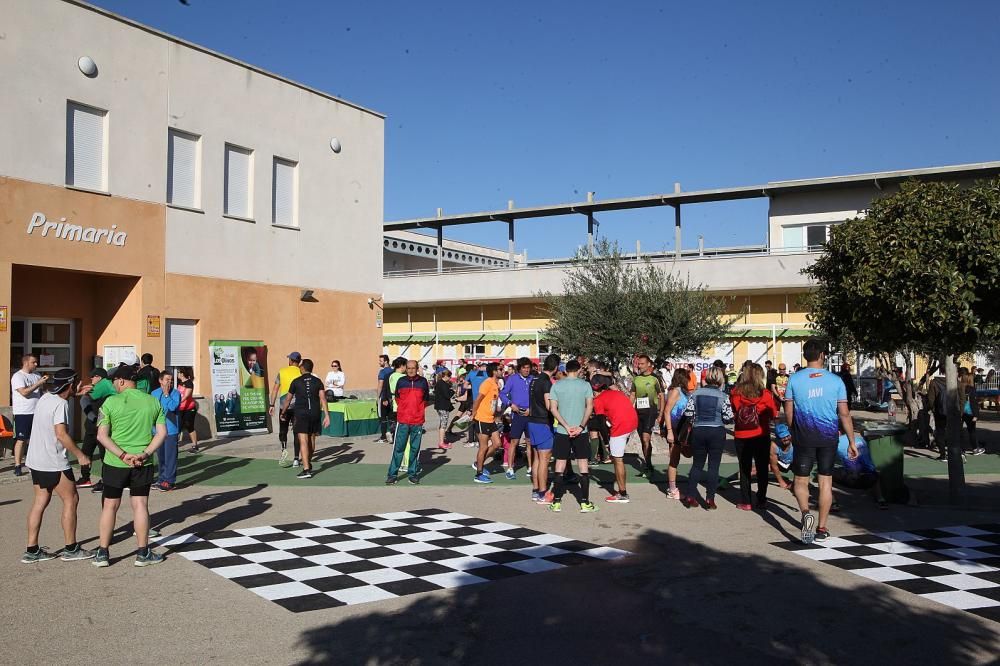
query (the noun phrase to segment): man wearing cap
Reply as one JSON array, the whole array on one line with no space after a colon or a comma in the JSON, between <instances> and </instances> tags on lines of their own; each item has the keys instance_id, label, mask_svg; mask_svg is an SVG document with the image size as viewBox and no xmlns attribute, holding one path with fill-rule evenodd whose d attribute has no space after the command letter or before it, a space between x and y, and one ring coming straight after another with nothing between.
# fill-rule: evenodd
<instances>
[{"instance_id":1,"label":"man wearing cap","mask_svg":"<svg viewBox=\"0 0 1000 666\"><path fill-rule=\"evenodd\" d=\"M39 546L38 541L42 518L54 492L63 503L62 522L65 545L60 558L65 561L84 560L94 558L95 552L80 547L76 537L78 496L73 474L66 455L68 449L82 465L89 465L91 459L78 449L68 431L68 399L75 391L76 374L67 368L56 372L49 392L39 398L34 412L35 416L27 457L27 462L35 489L33 503L29 513L27 546L20 562L33 563L52 559L58 556Z\"/></svg>"},{"instance_id":2,"label":"man wearing cap","mask_svg":"<svg viewBox=\"0 0 1000 666\"><path fill-rule=\"evenodd\" d=\"M105 401L98 424L98 438L105 450L103 462L103 504L99 527L99 545L93 564L99 567L110 566L109 551L117 513L125 487L129 488L134 528L138 549L134 565L140 567L158 564L164 560L163 555L153 552L148 543L149 529L148 496L153 480L152 454L164 443L167 432L163 410L158 400L136 388L137 365L127 365L123 363L109 373L117 393Z\"/></svg>"},{"instance_id":3,"label":"man wearing cap","mask_svg":"<svg viewBox=\"0 0 1000 666\"><path fill-rule=\"evenodd\" d=\"M302 358L300 353L296 351L289 354L287 366L278 371L274 382L270 398L270 405L268 411L269 416L273 414L275 406L283 404L288 393L291 382L302 374L300 366ZM287 458L287 446L288 432L290 423L289 419L294 419L294 411L286 412L284 417L279 412L279 441L281 448L279 463L286 466ZM293 438L293 447L294 455L293 466L299 466L299 444L297 438Z\"/></svg>"},{"instance_id":4,"label":"man wearing cap","mask_svg":"<svg viewBox=\"0 0 1000 666\"><path fill-rule=\"evenodd\" d=\"M87 393L80 392L80 404L84 419L84 432L82 450L86 457L92 459L103 456L103 450L98 442L97 433L97 425L100 409L106 399L117 393L105 369L97 367L90 372L91 388ZM91 488L91 492L101 492L103 486L102 481L91 482L91 464L80 464L80 478L76 484L77 488Z\"/></svg>"}]
</instances>

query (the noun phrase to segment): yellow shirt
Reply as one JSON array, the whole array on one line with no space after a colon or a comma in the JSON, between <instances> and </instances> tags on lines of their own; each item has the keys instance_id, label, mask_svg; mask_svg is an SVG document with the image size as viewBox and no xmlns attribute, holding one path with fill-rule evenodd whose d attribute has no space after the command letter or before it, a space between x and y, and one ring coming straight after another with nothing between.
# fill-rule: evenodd
<instances>
[{"instance_id":1,"label":"yellow shirt","mask_svg":"<svg viewBox=\"0 0 1000 666\"><path fill-rule=\"evenodd\" d=\"M278 372L279 390L279 397L287 394L291 383L293 380L301 375L301 370L298 366L290 365L283 368Z\"/></svg>"},{"instance_id":2,"label":"yellow shirt","mask_svg":"<svg viewBox=\"0 0 1000 666\"><path fill-rule=\"evenodd\" d=\"M488 378L482 382L479 388L479 396L481 399L479 406L474 415L474 418L479 421L490 423L494 422L498 403L499 393L499 388L495 379Z\"/></svg>"}]
</instances>

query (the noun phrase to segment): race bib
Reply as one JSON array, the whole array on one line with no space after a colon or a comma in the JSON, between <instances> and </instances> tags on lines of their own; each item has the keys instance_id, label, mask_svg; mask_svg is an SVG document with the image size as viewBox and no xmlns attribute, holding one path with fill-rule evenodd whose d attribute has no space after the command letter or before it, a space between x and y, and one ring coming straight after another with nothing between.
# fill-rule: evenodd
<instances>
[{"instance_id":1,"label":"race bib","mask_svg":"<svg viewBox=\"0 0 1000 666\"><path fill-rule=\"evenodd\" d=\"M635 407L638 409L646 409L650 407L650 401L649 397L637 397Z\"/></svg>"}]
</instances>

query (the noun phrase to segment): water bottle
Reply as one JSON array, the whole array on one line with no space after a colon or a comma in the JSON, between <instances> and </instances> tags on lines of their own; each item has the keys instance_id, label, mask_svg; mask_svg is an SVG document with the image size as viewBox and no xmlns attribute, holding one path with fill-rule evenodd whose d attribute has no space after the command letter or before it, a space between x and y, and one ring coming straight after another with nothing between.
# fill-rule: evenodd
<instances>
[{"instance_id":1,"label":"water bottle","mask_svg":"<svg viewBox=\"0 0 1000 666\"><path fill-rule=\"evenodd\" d=\"M895 401L890 397L888 402L887 415L887 421L890 423L897 423L896 414L896 408Z\"/></svg>"}]
</instances>

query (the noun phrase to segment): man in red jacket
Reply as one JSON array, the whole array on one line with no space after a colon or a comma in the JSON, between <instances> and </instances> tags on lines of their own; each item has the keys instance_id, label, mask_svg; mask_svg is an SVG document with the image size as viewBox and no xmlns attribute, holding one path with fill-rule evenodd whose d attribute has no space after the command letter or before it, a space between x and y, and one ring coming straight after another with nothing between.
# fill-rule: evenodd
<instances>
[{"instance_id":1,"label":"man in red jacket","mask_svg":"<svg viewBox=\"0 0 1000 666\"><path fill-rule=\"evenodd\" d=\"M430 401L428 381L419 375L417 361L409 360L406 364L405 376L398 380L393 394L396 402L396 420L397 424L394 437L394 447L385 485L394 485L397 481L397 476L406 448L409 443L409 463L407 472L409 482L414 485L419 484L419 453L424 427L426 404Z\"/></svg>"}]
</instances>

